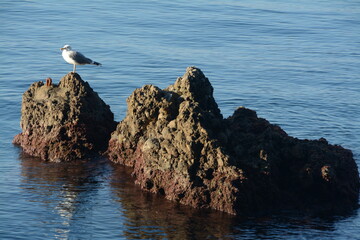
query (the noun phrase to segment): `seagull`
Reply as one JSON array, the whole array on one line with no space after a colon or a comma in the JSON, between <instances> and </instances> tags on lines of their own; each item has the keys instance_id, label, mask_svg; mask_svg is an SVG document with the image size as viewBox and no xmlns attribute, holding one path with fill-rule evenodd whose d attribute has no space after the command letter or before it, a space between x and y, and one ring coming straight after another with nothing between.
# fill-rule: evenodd
<instances>
[{"instance_id":1,"label":"seagull","mask_svg":"<svg viewBox=\"0 0 360 240\"><path fill-rule=\"evenodd\" d=\"M62 50L62 56L67 63L72 64L74 65L73 72L74 74L76 70L76 65L81 65L90 64L94 65L101 66L101 64L90 59L86 57L82 54L72 49L70 45L63 45L65 46L59 49Z\"/></svg>"}]
</instances>

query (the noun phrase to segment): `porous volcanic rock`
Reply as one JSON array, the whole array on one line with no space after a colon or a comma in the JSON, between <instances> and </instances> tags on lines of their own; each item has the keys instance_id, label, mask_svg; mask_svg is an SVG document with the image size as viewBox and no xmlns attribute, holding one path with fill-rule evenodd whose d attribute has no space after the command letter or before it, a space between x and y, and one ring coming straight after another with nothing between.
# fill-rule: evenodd
<instances>
[{"instance_id":1,"label":"porous volcanic rock","mask_svg":"<svg viewBox=\"0 0 360 240\"><path fill-rule=\"evenodd\" d=\"M63 161L69 161L84 158L98 152L106 150L111 133L115 129L116 125L113 115L110 109L90 86L86 81L85 83L77 73L69 73L60 80L59 85L53 85L49 80L45 86L43 82L35 82L30 87L23 95L22 101L21 120L21 124L22 132L14 137L13 143L21 146L25 152L33 156L39 157L44 160L56 162Z\"/></svg>"},{"instance_id":2,"label":"porous volcanic rock","mask_svg":"<svg viewBox=\"0 0 360 240\"><path fill-rule=\"evenodd\" d=\"M189 67L183 77L178 78L175 84L164 90L150 84L135 90L127 100L128 108L126 118L119 123L109 142L108 155L112 161L132 167L136 181L142 188L154 193L161 193L168 199L199 208L212 208L232 214L245 214L277 208L298 208L351 209L356 206L359 194L359 178L357 166L350 150L328 144L325 139L315 140L301 140L288 136L280 127L270 124L267 120L257 117L256 112L240 106L228 120L223 118L213 97L213 88L200 69Z\"/></svg>"}]
</instances>

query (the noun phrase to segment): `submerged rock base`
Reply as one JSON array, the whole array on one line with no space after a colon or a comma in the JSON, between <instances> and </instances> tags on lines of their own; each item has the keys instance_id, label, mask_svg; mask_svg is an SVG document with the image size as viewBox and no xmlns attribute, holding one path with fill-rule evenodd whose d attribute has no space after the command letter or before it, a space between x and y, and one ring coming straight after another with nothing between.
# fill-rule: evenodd
<instances>
[{"instance_id":1,"label":"submerged rock base","mask_svg":"<svg viewBox=\"0 0 360 240\"><path fill-rule=\"evenodd\" d=\"M294 207L334 209L354 208L357 204L359 193L359 178L357 166L350 151L339 146L329 145L325 139L313 141L296 139L287 135L280 127L271 124L266 120L258 117L254 111L244 108L237 109L233 115L227 119L223 118L213 97L213 89L209 81L199 69L190 66L183 77L177 79L176 83L163 90L149 84L134 91L127 101L128 109L125 119L119 123L109 142L108 155L112 161L132 167L136 181L142 188L154 193L161 193L168 199L199 208L212 208L232 214L241 214L275 208Z\"/></svg>"},{"instance_id":2,"label":"submerged rock base","mask_svg":"<svg viewBox=\"0 0 360 240\"><path fill-rule=\"evenodd\" d=\"M88 83L83 81L77 73L69 73L60 80L59 85L53 85L51 79L46 81L46 85L42 82L37 82L31 85L29 89L23 94L21 117L21 124L22 132L14 138L13 143L20 145L26 153L40 158L47 161L69 161L83 158L97 152L106 150L111 132L116 128L116 123L108 105L101 100L97 93L92 90Z\"/></svg>"}]
</instances>

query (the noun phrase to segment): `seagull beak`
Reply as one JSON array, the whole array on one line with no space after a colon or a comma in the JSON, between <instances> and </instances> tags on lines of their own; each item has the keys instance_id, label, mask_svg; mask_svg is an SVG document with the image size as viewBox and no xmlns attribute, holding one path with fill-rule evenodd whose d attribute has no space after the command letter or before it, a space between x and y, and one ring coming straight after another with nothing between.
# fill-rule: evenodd
<instances>
[{"instance_id":1,"label":"seagull beak","mask_svg":"<svg viewBox=\"0 0 360 240\"><path fill-rule=\"evenodd\" d=\"M60 48L60 50L64 50L66 48Z\"/></svg>"}]
</instances>

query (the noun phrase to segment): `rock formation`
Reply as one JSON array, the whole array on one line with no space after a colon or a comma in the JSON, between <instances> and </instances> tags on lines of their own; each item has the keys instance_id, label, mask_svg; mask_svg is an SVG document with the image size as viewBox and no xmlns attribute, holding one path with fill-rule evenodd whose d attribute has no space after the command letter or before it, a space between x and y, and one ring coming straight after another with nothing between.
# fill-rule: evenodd
<instances>
[{"instance_id":1,"label":"rock formation","mask_svg":"<svg viewBox=\"0 0 360 240\"><path fill-rule=\"evenodd\" d=\"M108 142L111 132L115 130L116 124L113 118L113 114L110 109L93 90L88 83L83 81L79 75L75 73L69 73L61 79L58 86L52 84L52 79L47 79L45 86L43 82L34 82L27 91L23 94L21 116L21 123L22 133L15 136L13 143L20 145L26 153L40 158L47 161L69 161L83 158L97 152L106 150Z\"/></svg>"},{"instance_id":2,"label":"rock formation","mask_svg":"<svg viewBox=\"0 0 360 240\"><path fill-rule=\"evenodd\" d=\"M132 167L135 180L142 188L154 193L160 193L168 199L199 208L211 208L233 214L245 214L251 212L283 207L320 207L326 209L343 209L356 207L359 195L359 178L357 166L350 151L339 146L329 145L325 139L311 141L298 139L288 136L280 127L271 124L266 120L258 117L254 111L241 107L228 119L223 118L213 97L213 89L209 81L198 68L189 67L184 75L164 91L155 86L148 85L136 90L127 100L128 108L126 117L118 125L109 142L108 155L112 161Z\"/></svg>"}]
</instances>

